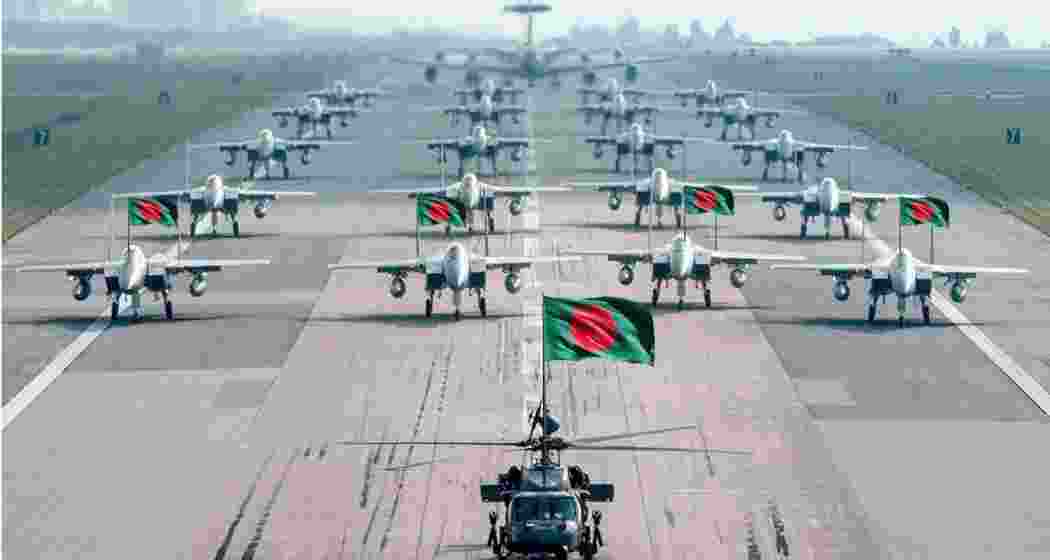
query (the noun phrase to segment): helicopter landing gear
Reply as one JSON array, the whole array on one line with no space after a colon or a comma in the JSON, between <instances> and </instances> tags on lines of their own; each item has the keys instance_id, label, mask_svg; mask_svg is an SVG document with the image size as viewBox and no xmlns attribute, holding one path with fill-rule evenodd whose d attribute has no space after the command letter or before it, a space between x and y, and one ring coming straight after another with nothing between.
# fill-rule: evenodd
<instances>
[{"instance_id":1,"label":"helicopter landing gear","mask_svg":"<svg viewBox=\"0 0 1050 560\"><path fill-rule=\"evenodd\" d=\"M491 548L493 554L498 558L506 558L508 554L504 528L497 529L498 515L495 511L490 511L489 515L490 529L487 546Z\"/></svg>"}]
</instances>

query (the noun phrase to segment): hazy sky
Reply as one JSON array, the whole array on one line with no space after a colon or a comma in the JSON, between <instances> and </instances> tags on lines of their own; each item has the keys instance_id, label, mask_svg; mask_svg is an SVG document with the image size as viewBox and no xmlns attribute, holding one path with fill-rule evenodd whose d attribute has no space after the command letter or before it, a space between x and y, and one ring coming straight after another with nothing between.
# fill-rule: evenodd
<instances>
[{"instance_id":1,"label":"hazy sky","mask_svg":"<svg viewBox=\"0 0 1050 560\"><path fill-rule=\"evenodd\" d=\"M698 17L710 33L728 17L733 16L737 30L750 32L756 40L786 39L794 41L808 39L812 34L873 32L901 42L918 39L927 45L934 33L946 34L952 25L960 26L964 40L983 39L986 30L995 27L1004 28L1013 42L1022 41L1026 47L1037 47L1043 40L1050 40L1050 4L1031 0L999 0L995 2L974 2L895 0L848 2L829 0L788 1L748 0L737 2L700 3L677 0L650 0L643 2L619 0L585 0L572 2L551 2L554 10L538 18L538 36L564 34L573 23L616 25L628 12L638 16L646 28L662 27L669 23L678 23L682 32L687 32L690 20ZM421 27L427 22L442 26L465 26L503 29L508 34L520 34L524 27L522 20L501 14L503 2L441 2L410 0L389 3L327 0L296 0L291 8L287 0L254 0L263 13L286 16L301 15L313 21L335 22L336 17L363 31L384 31L396 26Z\"/></svg>"}]
</instances>

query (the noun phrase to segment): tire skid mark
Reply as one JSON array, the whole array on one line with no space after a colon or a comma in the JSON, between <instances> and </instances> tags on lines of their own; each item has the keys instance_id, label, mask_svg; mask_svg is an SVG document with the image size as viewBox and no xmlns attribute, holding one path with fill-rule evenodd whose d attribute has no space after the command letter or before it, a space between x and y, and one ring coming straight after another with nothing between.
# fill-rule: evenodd
<instances>
[{"instance_id":1,"label":"tire skid mark","mask_svg":"<svg viewBox=\"0 0 1050 560\"><path fill-rule=\"evenodd\" d=\"M236 515L229 525L225 536L213 559L216 560L224 560L233 537L239 524L242 520L246 511L247 507L254 495L261 479L275 455L277 451L272 451L262 463L257 473L246 494L240 504Z\"/></svg>"},{"instance_id":2,"label":"tire skid mark","mask_svg":"<svg viewBox=\"0 0 1050 560\"><path fill-rule=\"evenodd\" d=\"M287 481L287 478L293 464L297 459L300 453L300 449L296 449L292 454L285 466L269 498L264 507L261 515L256 524L255 532L241 557L241 560L253 560L256 552L262 539L263 534L271 516L273 507L283 488Z\"/></svg>"},{"instance_id":3,"label":"tire skid mark","mask_svg":"<svg viewBox=\"0 0 1050 560\"><path fill-rule=\"evenodd\" d=\"M428 372L424 391L410 438L407 452L403 460L403 467L411 461L415 448L414 444L421 430L424 414L433 382L434 373L437 368L437 360L434 360ZM389 536L392 531L394 522L396 518L408 470L402 468L398 473L393 502L387 516L387 525L380 542L379 548L380 552L385 549L389 541ZM394 445L392 449L390 460L387 466L392 462ZM451 354L450 348L448 355L450 360Z\"/></svg>"},{"instance_id":4,"label":"tire skid mark","mask_svg":"<svg viewBox=\"0 0 1050 560\"><path fill-rule=\"evenodd\" d=\"M450 344L444 364L436 408L434 412L435 418L434 424L433 439L435 443L439 437L442 419L444 414L447 401L446 397L451 366L453 348ZM428 475L423 507L420 514L418 536L417 534L416 558L420 557L423 544L423 539L426 517L429 507L434 470L434 466L437 461L438 445L433 445L432 450L432 457L428 469Z\"/></svg>"},{"instance_id":5,"label":"tire skid mark","mask_svg":"<svg viewBox=\"0 0 1050 560\"><path fill-rule=\"evenodd\" d=\"M635 469L636 481L639 491L639 496L642 507L642 517L647 533L651 558L657 558L656 550L652 527L650 522L646 491L641 473L637 452L632 452L632 461ZM622 409L625 422L625 429L628 433L632 431L628 410L628 405L624 388L621 369L618 362L615 369L621 400L623 404Z\"/></svg>"},{"instance_id":6,"label":"tire skid mark","mask_svg":"<svg viewBox=\"0 0 1050 560\"><path fill-rule=\"evenodd\" d=\"M696 421L697 431L703 446L705 459L707 466L708 473L711 478L715 478L716 476L713 462L711 457L709 444L705 433L703 429L702 416L698 416Z\"/></svg>"}]
</instances>

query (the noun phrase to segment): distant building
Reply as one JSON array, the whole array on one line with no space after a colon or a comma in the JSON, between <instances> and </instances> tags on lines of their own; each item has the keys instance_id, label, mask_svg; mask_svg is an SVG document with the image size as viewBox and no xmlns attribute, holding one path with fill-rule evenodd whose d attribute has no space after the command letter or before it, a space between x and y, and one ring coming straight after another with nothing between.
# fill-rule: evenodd
<instances>
[{"instance_id":1,"label":"distant building","mask_svg":"<svg viewBox=\"0 0 1050 560\"><path fill-rule=\"evenodd\" d=\"M733 42L735 39L735 32L732 24L728 19L715 31L714 40L718 42Z\"/></svg>"},{"instance_id":2,"label":"distant building","mask_svg":"<svg viewBox=\"0 0 1050 560\"><path fill-rule=\"evenodd\" d=\"M960 48L961 44L961 32L958 27L953 26L949 34L949 45L953 48Z\"/></svg>"},{"instance_id":3,"label":"distant building","mask_svg":"<svg viewBox=\"0 0 1050 560\"><path fill-rule=\"evenodd\" d=\"M931 44L931 48L946 48L946 44L945 43L942 39L938 37L933 40Z\"/></svg>"},{"instance_id":4,"label":"distant building","mask_svg":"<svg viewBox=\"0 0 1050 560\"><path fill-rule=\"evenodd\" d=\"M1005 32L1001 30L996 30L987 32L985 40L984 48L1005 49L1010 48L1010 42Z\"/></svg>"}]
</instances>

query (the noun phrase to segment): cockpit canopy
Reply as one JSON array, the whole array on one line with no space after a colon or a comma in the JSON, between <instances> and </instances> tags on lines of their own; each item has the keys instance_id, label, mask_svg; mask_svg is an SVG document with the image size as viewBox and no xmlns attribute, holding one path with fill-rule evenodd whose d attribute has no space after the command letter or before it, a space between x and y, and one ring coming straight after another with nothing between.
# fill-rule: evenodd
<instances>
[{"instance_id":1,"label":"cockpit canopy","mask_svg":"<svg viewBox=\"0 0 1050 560\"><path fill-rule=\"evenodd\" d=\"M561 493L548 495L538 494L528 494L515 496L511 504L511 517L512 523L523 523L531 521L576 521L577 517L578 506L576 498L570 495Z\"/></svg>"}]
</instances>

